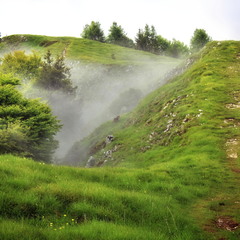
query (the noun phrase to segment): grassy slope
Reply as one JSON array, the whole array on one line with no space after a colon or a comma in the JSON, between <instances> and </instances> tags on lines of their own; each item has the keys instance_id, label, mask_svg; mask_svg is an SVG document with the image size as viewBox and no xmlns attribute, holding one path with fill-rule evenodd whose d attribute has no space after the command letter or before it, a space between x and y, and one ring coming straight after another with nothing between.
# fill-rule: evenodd
<instances>
[{"instance_id":1,"label":"grassy slope","mask_svg":"<svg viewBox=\"0 0 240 240\"><path fill-rule=\"evenodd\" d=\"M86 63L93 63L117 65L140 64L145 64L150 61L155 62L166 64L171 63L175 64L179 60L172 58L159 56L149 53L128 48L121 47L116 45L102 43L86 39L70 37L53 37L37 35L14 35L5 37L0 45L0 53L2 53L20 49L29 51L30 50L35 50L43 54L48 50L49 50L55 54L60 54L64 53L67 59L77 60L82 61Z\"/></svg>"},{"instance_id":2,"label":"grassy slope","mask_svg":"<svg viewBox=\"0 0 240 240\"><path fill-rule=\"evenodd\" d=\"M230 139L240 139L239 121L240 117L238 108L226 108L231 103L238 103L239 92L240 42L212 42L201 54L198 61L186 72L150 95L130 114L121 118L118 123L107 123L95 131L90 138L86 139L86 143L93 142L100 146L107 134L114 134L115 140L104 149L116 149L108 163L110 165L117 165L123 167L111 168L77 169L66 167L50 166L11 156L0 156L1 184L1 194L0 209L1 213L0 234L2 239L39 239L110 239L175 239L239 239L240 230L230 231L217 228L214 224L218 216L231 216L234 221L240 221L239 206L239 163L238 159L229 159L226 152L226 142ZM102 156L102 152L95 152L99 160ZM235 151L239 150L236 144Z\"/></svg>"},{"instance_id":3,"label":"grassy slope","mask_svg":"<svg viewBox=\"0 0 240 240\"><path fill-rule=\"evenodd\" d=\"M134 170L117 168L111 169L78 169L45 165L28 160L7 155L0 157L1 167L1 189L2 193L0 204L1 213L0 232L2 239L22 239L89 239L93 240L131 239L193 239L193 236L198 236L198 239L205 239L194 222L189 220L187 214L189 212L187 199L182 202L181 197L172 196L172 192L178 190L178 185L172 182L173 177L165 172L156 172L142 169ZM197 194L202 195L199 191Z\"/></svg>"},{"instance_id":4,"label":"grassy slope","mask_svg":"<svg viewBox=\"0 0 240 240\"><path fill-rule=\"evenodd\" d=\"M240 42L227 41L222 43L212 42L199 54L199 59L190 69L180 76L174 79L168 84L152 93L139 105L135 111L124 117L117 123L106 123L95 131L91 136L80 143L80 147L89 148L91 153L100 161L106 160L102 148L106 136L110 134L116 138L113 142L105 147L104 151L113 150L112 154L108 159L108 165L135 168L145 168L158 173L168 173L171 177L173 187L176 191L175 196L190 205L194 205L196 195L201 193L207 201L198 200L196 204L195 214L202 225L212 231L212 220L222 214L234 216L239 222L239 191L237 187L239 183L239 160L228 158L227 153L232 151L239 152L239 140L240 136L239 121L240 116L237 104L240 100L239 86L240 74L239 70L240 64L239 54L240 50ZM229 149L229 143L232 139L236 139L235 149ZM236 107L226 107L234 103ZM218 204L226 207L219 208ZM212 199L210 204L208 199ZM224 234L220 231L219 235Z\"/></svg>"}]
</instances>

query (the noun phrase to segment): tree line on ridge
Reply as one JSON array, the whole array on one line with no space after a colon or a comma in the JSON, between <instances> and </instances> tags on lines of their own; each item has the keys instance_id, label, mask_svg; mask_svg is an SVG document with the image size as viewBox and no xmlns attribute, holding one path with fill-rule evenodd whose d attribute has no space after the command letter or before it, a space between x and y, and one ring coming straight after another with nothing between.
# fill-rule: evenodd
<instances>
[{"instance_id":1,"label":"tree line on ridge","mask_svg":"<svg viewBox=\"0 0 240 240\"><path fill-rule=\"evenodd\" d=\"M99 22L92 21L91 24L86 24L81 35L84 38L101 42L113 44L145 51L153 53L159 55L164 55L173 57L177 58L181 57L185 57L191 53L196 52L202 48L207 42L211 41L211 37L208 35L204 29L196 29L194 32L190 42L190 48L182 42L175 39L171 41L157 34L154 26L150 26L146 24L144 29L139 29L135 38L135 42L131 39L127 37L127 35L122 27L115 22L110 26L108 37L105 36L103 31Z\"/></svg>"}]
</instances>

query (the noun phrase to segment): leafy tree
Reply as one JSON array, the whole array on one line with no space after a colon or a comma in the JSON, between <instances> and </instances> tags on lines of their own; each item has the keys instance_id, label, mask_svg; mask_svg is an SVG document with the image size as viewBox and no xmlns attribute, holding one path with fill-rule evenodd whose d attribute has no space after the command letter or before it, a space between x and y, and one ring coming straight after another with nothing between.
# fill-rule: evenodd
<instances>
[{"instance_id":1,"label":"leafy tree","mask_svg":"<svg viewBox=\"0 0 240 240\"><path fill-rule=\"evenodd\" d=\"M84 29L81 35L84 38L101 42L105 42L105 39L103 30L102 30L99 22L96 22L92 21L90 25L85 25Z\"/></svg>"},{"instance_id":2,"label":"leafy tree","mask_svg":"<svg viewBox=\"0 0 240 240\"><path fill-rule=\"evenodd\" d=\"M50 108L46 104L42 103L38 100L30 99L25 98L16 88L20 81L11 76L0 73L0 154L11 153L20 154L30 156L36 160L48 162L51 160L51 156L59 143L54 138L54 136L61 127L58 120L53 116Z\"/></svg>"},{"instance_id":3,"label":"leafy tree","mask_svg":"<svg viewBox=\"0 0 240 240\"><path fill-rule=\"evenodd\" d=\"M134 42L130 39L128 38L123 29L120 25L119 27L116 22L113 22L112 26L110 27L109 34L107 38L107 42L118 45L126 47L132 47L134 46Z\"/></svg>"},{"instance_id":4,"label":"leafy tree","mask_svg":"<svg viewBox=\"0 0 240 240\"><path fill-rule=\"evenodd\" d=\"M75 93L76 88L73 87L70 78L71 74L70 73L70 68L67 67L64 62L64 58L63 56L59 56L54 60L52 56L50 51L48 51L44 57L44 61L45 60L42 64L42 66L39 77L36 81L36 85L45 89L50 90L61 90L67 93L71 94Z\"/></svg>"},{"instance_id":5,"label":"leafy tree","mask_svg":"<svg viewBox=\"0 0 240 240\"><path fill-rule=\"evenodd\" d=\"M136 45L137 49L138 49L151 52L157 54L162 54L169 48L170 44L170 42L160 36L158 36L154 27L154 26L148 27L150 26L146 25L144 30L139 29L138 33L135 40L136 40Z\"/></svg>"},{"instance_id":6,"label":"leafy tree","mask_svg":"<svg viewBox=\"0 0 240 240\"><path fill-rule=\"evenodd\" d=\"M0 126L1 126L0 131L0 154L10 153L12 154L24 156L32 156L30 152L28 150L28 145L29 139L24 128L17 122L15 123L9 123L7 128L2 128L1 123Z\"/></svg>"},{"instance_id":7,"label":"leafy tree","mask_svg":"<svg viewBox=\"0 0 240 240\"><path fill-rule=\"evenodd\" d=\"M155 29L152 25L151 28L147 25L145 25L145 29L143 30L139 29L139 30L136 37L135 42L136 40L136 45L137 49L138 49L151 52L156 52L157 47L156 42L157 42L156 40L157 38Z\"/></svg>"},{"instance_id":8,"label":"leafy tree","mask_svg":"<svg viewBox=\"0 0 240 240\"><path fill-rule=\"evenodd\" d=\"M29 79L38 77L40 72L41 61L41 57L35 52L32 52L32 53L28 55L23 51L14 51L13 53L9 53L5 55L2 59L2 63L0 68L2 72L7 73L11 73L18 77L25 79Z\"/></svg>"},{"instance_id":9,"label":"leafy tree","mask_svg":"<svg viewBox=\"0 0 240 240\"><path fill-rule=\"evenodd\" d=\"M206 44L207 43L212 40L210 36L208 35L204 29L196 29L194 32L194 34L192 38L191 37L190 47L193 52L199 51L202 47L203 48Z\"/></svg>"},{"instance_id":10,"label":"leafy tree","mask_svg":"<svg viewBox=\"0 0 240 240\"><path fill-rule=\"evenodd\" d=\"M158 41L158 37L155 29L154 26L151 26L149 38L149 43L150 41L149 46L150 52L158 54L160 51Z\"/></svg>"},{"instance_id":11,"label":"leafy tree","mask_svg":"<svg viewBox=\"0 0 240 240\"><path fill-rule=\"evenodd\" d=\"M135 39L136 43L136 48L139 50L145 50L147 49L146 46L147 45L143 30L139 29L137 35Z\"/></svg>"},{"instance_id":12,"label":"leafy tree","mask_svg":"<svg viewBox=\"0 0 240 240\"><path fill-rule=\"evenodd\" d=\"M179 41L175 39L174 38L170 45L167 51L168 52L167 54L172 57L178 58L185 57L189 54L189 50L188 46L187 46L182 42Z\"/></svg>"},{"instance_id":13,"label":"leafy tree","mask_svg":"<svg viewBox=\"0 0 240 240\"><path fill-rule=\"evenodd\" d=\"M3 57L2 62L0 69L3 73L10 73L17 77L27 80L35 80L36 85L49 90L61 90L68 93L74 93L76 89L72 85L70 78L71 76L70 72L70 68L65 65L63 56L58 56L55 60L52 56L49 50L44 57L44 62L39 55L34 52L28 56L24 51L15 51L15 52L7 54Z\"/></svg>"},{"instance_id":14,"label":"leafy tree","mask_svg":"<svg viewBox=\"0 0 240 240\"><path fill-rule=\"evenodd\" d=\"M108 42L113 43L119 42L126 36L124 32L124 31L121 26L117 26L119 25L115 22L113 22L112 26L110 28L108 38L107 37Z\"/></svg>"},{"instance_id":15,"label":"leafy tree","mask_svg":"<svg viewBox=\"0 0 240 240\"><path fill-rule=\"evenodd\" d=\"M159 54L163 54L163 55L167 53L167 51L170 47L171 46L171 42L168 40L159 35L157 37L157 41Z\"/></svg>"}]
</instances>

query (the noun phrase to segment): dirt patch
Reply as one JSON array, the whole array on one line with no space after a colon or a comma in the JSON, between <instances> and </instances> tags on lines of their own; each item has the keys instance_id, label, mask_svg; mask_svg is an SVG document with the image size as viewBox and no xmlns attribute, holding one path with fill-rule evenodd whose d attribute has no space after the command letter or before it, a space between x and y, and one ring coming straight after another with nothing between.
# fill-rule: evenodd
<instances>
[{"instance_id":1,"label":"dirt patch","mask_svg":"<svg viewBox=\"0 0 240 240\"><path fill-rule=\"evenodd\" d=\"M215 225L219 228L224 230L233 231L237 230L238 227L239 229L240 224L235 221L229 216L221 216L217 218L218 219L214 221Z\"/></svg>"},{"instance_id":2,"label":"dirt patch","mask_svg":"<svg viewBox=\"0 0 240 240\"><path fill-rule=\"evenodd\" d=\"M239 109L240 107L240 103L229 103L231 104L227 104L226 107L226 108L231 109Z\"/></svg>"},{"instance_id":3,"label":"dirt patch","mask_svg":"<svg viewBox=\"0 0 240 240\"><path fill-rule=\"evenodd\" d=\"M236 173L240 173L240 169L236 161L238 157L238 152L240 148L240 140L235 138L233 139L231 139L227 140L226 145L225 143L226 149L227 158L229 161L229 166L232 171Z\"/></svg>"},{"instance_id":4,"label":"dirt patch","mask_svg":"<svg viewBox=\"0 0 240 240\"><path fill-rule=\"evenodd\" d=\"M226 127L236 127L234 128L240 127L240 122L237 120L233 118L228 118L230 119L225 119L224 122L224 124L229 125Z\"/></svg>"},{"instance_id":5,"label":"dirt patch","mask_svg":"<svg viewBox=\"0 0 240 240\"><path fill-rule=\"evenodd\" d=\"M237 159L238 157L238 151L237 151L240 144L238 139L229 139L226 143L226 149L227 157L231 159Z\"/></svg>"},{"instance_id":6,"label":"dirt patch","mask_svg":"<svg viewBox=\"0 0 240 240\"><path fill-rule=\"evenodd\" d=\"M52 41L44 40L46 41L42 41L39 45L43 47L47 47L54 44L58 42L59 41Z\"/></svg>"},{"instance_id":7,"label":"dirt patch","mask_svg":"<svg viewBox=\"0 0 240 240\"><path fill-rule=\"evenodd\" d=\"M232 168L232 171L236 173L240 173L240 169L238 168Z\"/></svg>"}]
</instances>

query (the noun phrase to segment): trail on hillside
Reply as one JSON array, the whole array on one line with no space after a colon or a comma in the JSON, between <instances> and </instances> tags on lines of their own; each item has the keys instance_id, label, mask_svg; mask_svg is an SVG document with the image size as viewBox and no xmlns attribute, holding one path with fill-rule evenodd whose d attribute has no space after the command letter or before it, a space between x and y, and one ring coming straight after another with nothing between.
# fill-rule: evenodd
<instances>
[{"instance_id":1,"label":"trail on hillside","mask_svg":"<svg viewBox=\"0 0 240 240\"><path fill-rule=\"evenodd\" d=\"M228 139L225 144L227 165L234 175L234 179L236 183L237 186L240 186L240 168L237 163L237 159L239 158L240 144L240 138L238 137L233 137L235 138ZM223 201L218 203L221 207L221 211L217 214L215 218L212 222L213 227L211 231L214 235L220 235L222 230L227 231L233 232L240 228L240 223L236 221L233 217L228 215L228 209L225 210L224 207L225 205ZM240 121L237 120L233 118L230 119L226 119L225 118L224 123L228 123L229 127L235 128L239 128L240 126ZM238 98L239 96L235 94L234 98L238 101L235 103L227 104L226 107L228 109L235 109L235 110L240 108L240 102ZM228 199L227 200L232 202L232 208L240 209L240 199L238 200L228 197ZM227 240L227 238L223 237L221 237L217 239L220 240Z\"/></svg>"},{"instance_id":2,"label":"trail on hillside","mask_svg":"<svg viewBox=\"0 0 240 240\"><path fill-rule=\"evenodd\" d=\"M237 163L237 160L239 156L240 146L240 138L236 137L234 138L228 139L225 145L226 147L226 151L228 163L232 171L239 174L240 172L240 168ZM233 94L234 100L237 102L228 104L226 106L227 109L233 109L235 110L240 109L240 93L236 91ZM240 121L236 119L232 118L230 119L225 119L225 122L229 124L230 127L235 128L240 128Z\"/></svg>"},{"instance_id":3,"label":"trail on hillside","mask_svg":"<svg viewBox=\"0 0 240 240\"><path fill-rule=\"evenodd\" d=\"M215 217L211 221L204 224L204 229L213 236L213 239L222 240L229 240L230 238L226 237L226 232L228 232L235 236L235 231L240 228L240 223L230 214L236 211L240 213L240 199L239 190L237 190L237 186L240 186L240 168L238 162L239 155L240 149L240 136L235 136L227 140L225 144L226 156L226 165L228 169L232 172L232 179L234 183L235 181L236 186L231 186L233 194L229 194L225 195L222 193L220 193L213 198L204 203L201 207L202 209L208 207L205 205L210 205L214 203L218 202L218 206L210 207L209 209ZM236 91L233 95L236 102L225 105L227 109L236 110L240 109L240 95ZM224 120L224 124L227 124L229 128L240 129L240 121L234 118L227 118Z\"/></svg>"}]
</instances>

